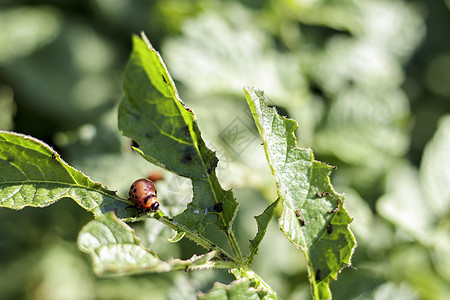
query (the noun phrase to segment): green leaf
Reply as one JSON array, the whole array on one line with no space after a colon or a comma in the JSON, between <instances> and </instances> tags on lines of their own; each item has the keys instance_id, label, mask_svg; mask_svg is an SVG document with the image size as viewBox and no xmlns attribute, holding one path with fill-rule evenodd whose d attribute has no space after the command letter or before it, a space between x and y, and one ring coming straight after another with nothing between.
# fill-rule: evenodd
<instances>
[{"instance_id":1,"label":"green leaf","mask_svg":"<svg viewBox=\"0 0 450 300\"><path fill-rule=\"evenodd\" d=\"M208 149L203 141L192 110L188 109L182 102L179 97L173 82L160 56L152 47L143 34L143 40L137 37L133 37L133 50L124 74L123 88L125 92L125 97L119 109L119 127L123 134L131 138L138 143L139 147L134 149L146 159L177 174L191 179L194 193L193 200L184 212L174 218L175 222L198 232L203 233L208 222L214 224L228 236L231 234L231 224L235 216L238 206L231 191L222 190L215 174L215 170L218 160L214 153Z\"/></svg>"},{"instance_id":2,"label":"green leaf","mask_svg":"<svg viewBox=\"0 0 450 300\"><path fill-rule=\"evenodd\" d=\"M144 247L136 236L134 230L125 223L120 220L111 212L110 212L90 222L83 227L78 236L78 246L80 250L90 255L92 259L94 267L94 271L98 276L108 272L112 274L123 273L160 272L168 272L174 270L186 270L190 268L209 268L213 266L209 262L217 253L213 251L201 256L194 256L188 260L170 259L166 262L159 259L156 254Z\"/></svg>"},{"instance_id":3,"label":"green leaf","mask_svg":"<svg viewBox=\"0 0 450 300\"><path fill-rule=\"evenodd\" d=\"M254 239L250 241L250 254L246 262L250 265L253 260L254 256L257 252L259 245L264 237L265 234L270 221L271 221L276 211L277 206L279 202L279 198L267 207L261 215L255 217L257 223L258 231Z\"/></svg>"},{"instance_id":4,"label":"green leaf","mask_svg":"<svg viewBox=\"0 0 450 300\"><path fill-rule=\"evenodd\" d=\"M329 283L331 279L335 279L339 271L349 264L356 243L353 235L348 226L352 220L343 207L343 196L336 193L332 188L329 177L332 167L314 160L312 150L298 148L294 131L298 126L296 121L279 116L274 108L269 109L263 91L252 88L245 88L246 97L264 144L267 158L277 182L279 195L283 205L283 212L279 222L281 228L291 242L305 253L307 260L313 292L315 299L330 299Z\"/></svg>"},{"instance_id":5,"label":"green leaf","mask_svg":"<svg viewBox=\"0 0 450 300\"><path fill-rule=\"evenodd\" d=\"M208 293L199 295L198 299L205 300L227 300L250 299L263 299L266 294L263 292L259 291L252 287L250 281L244 278L239 280L233 281L230 285L226 285L216 282L213 287Z\"/></svg>"},{"instance_id":6,"label":"green leaf","mask_svg":"<svg viewBox=\"0 0 450 300\"><path fill-rule=\"evenodd\" d=\"M109 211L114 211L121 217L130 216L130 212L126 208L130 203L119 197L114 192L110 191L100 184L94 182L84 174L65 163L55 151L43 142L29 136L11 132L0 131L0 206L15 209L21 209L26 206L39 207L45 207L62 198L72 198L82 207L97 216Z\"/></svg>"}]
</instances>

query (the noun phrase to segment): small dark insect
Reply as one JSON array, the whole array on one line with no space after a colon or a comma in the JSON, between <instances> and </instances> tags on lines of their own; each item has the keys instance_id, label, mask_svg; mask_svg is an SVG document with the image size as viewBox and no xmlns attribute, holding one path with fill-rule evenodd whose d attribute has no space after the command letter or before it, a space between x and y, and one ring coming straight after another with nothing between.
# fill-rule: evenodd
<instances>
[{"instance_id":1,"label":"small dark insect","mask_svg":"<svg viewBox=\"0 0 450 300\"><path fill-rule=\"evenodd\" d=\"M162 75L163 82L164 81L167 85L167 83L166 79L164 75Z\"/></svg>"},{"instance_id":2,"label":"small dark insect","mask_svg":"<svg viewBox=\"0 0 450 300\"><path fill-rule=\"evenodd\" d=\"M337 199L337 206L332 210L328 211L329 214L334 213L338 211L339 211L339 206L342 202L342 199L338 199L329 192L321 192L323 193L318 192L317 195L317 197L322 198L320 197L329 196L333 198L333 199Z\"/></svg>"},{"instance_id":3,"label":"small dark insect","mask_svg":"<svg viewBox=\"0 0 450 300\"><path fill-rule=\"evenodd\" d=\"M317 197L321 198L328 195L330 196L332 195L328 192L321 192L323 193L318 192L317 195Z\"/></svg>"},{"instance_id":4,"label":"small dark insect","mask_svg":"<svg viewBox=\"0 0 450 300\"><path fill-rule=\"evenodd\" d=\"M301 211L299 210L295 210L295 213L297 217L299 220L301 226L305 226L306 225L306 221L302 218L301 217Z\"/></svg>"},{"instance_id":5,"label":"small dark insect","mask_svg":"<svg viewBox=\"0 0 450 300\"><path fill-rule=\"evenodd\" d=\"M144 179L139 179L134 182L131 186L129 192L129 196L131 201L137 206L144 211L152 211L154 212L158 210L159 204L157 198L157 193L155 185L152 180Z\"/></svg>"},{"instance_id":6,"label":"small dark insect","mask_svg":"<svg viewBox=\"0 0 450 300\"><path fill-rule=\"evenodd\" d=\"M52 159L56 159L56 153L53 152L52 155Z\"/></svg>"},{"instance_id":7,"label":"small dark insect","mask_svg":"<svg viewBox=\"0 0 450 300\"><path fill-rule=\"evenodd\" d=\"M339 211L339 206L342 202L342 201L340 198L337 203L337 206L332 210L327 212L330 213L328 214L334 213Z\"/></svg>"}]
</instances>

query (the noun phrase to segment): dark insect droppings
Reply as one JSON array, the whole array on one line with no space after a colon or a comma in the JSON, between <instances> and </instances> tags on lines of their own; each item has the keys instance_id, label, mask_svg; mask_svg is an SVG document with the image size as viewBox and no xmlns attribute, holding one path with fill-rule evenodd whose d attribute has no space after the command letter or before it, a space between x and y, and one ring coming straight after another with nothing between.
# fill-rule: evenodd
<instances>
[{"instance_id":1,"label":"dark insect droppings","mask_svg":"<svg viewBox=\"0 0 450 300\"><path fill-rule=\"evenodd\" d=\"M332 233L333 227L332 229L332 224L330 224L332 223L328 224L327 229L327 233L330 234Z\"/></svg>"},{"instance_id":2,"label":"dark insect droppings","mask_svg":"<svg viewBox=\"0 0 450 300\"><path fill-rule=\"evenodd\" d=\"M56 155L53 151L52 155L52 159L56 159Z\"/></svg>"},{"instance_id":3,"label":"dark insect droppings","mask_svg":"<svg viewBox=\"0 0 450 300\"><path fill-rule=\"evenodd\" d=\"M164 75L162 75L163 82L164 81L167 85L167 81Z\"/></svg>"},{"instance_id":4,"label":"dark insect droppings","mask_svg":"<svg viewBox=\"0 0 450 300\"><path fill-rule=\"evenodd\" d=\"M221 202L214 204L213 208L215 212L220 213L223 211L223 206Z\"/></svg>"}]
</instances>

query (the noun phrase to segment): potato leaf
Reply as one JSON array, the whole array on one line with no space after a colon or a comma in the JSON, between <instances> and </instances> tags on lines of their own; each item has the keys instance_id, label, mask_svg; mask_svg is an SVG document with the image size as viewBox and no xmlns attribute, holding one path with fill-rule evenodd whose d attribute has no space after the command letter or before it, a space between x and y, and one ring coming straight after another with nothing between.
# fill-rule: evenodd
<instances>
[{"instance_id":1,"label":"potato leaf","mask_svg":"<svg viewBox=\"0 0 450 300\"><path fill-rule=\"evenodd\" d=\"M78 246L80 250L90 255L93 262L94 272L98 275L106 274L156 272L168 272L174 270L184 270L201 266L205 267L209 267L208 262L216 255L215 251L209 252L203 255L199 256L194 255L190 260L171 259L164 261L160 260L157 255L143 246L135 234L134 230L125 223L117 218L111 211L90 222L83 227L78 236Z\"/></svg>"},{"instance_id":2,"label":"potato leaf","mask_svg":"<svg viewBox=\"0 0 450 300\"><path fill-rule=\"evenodd\" d=\"M73 199L82 207L97 216L109 211L115 211L118 216L125 217L131 214L126 208L130 204L127 200L120 197L100 184L93 181L81 172L68 165L53 149L44 143L32 137L12 132L0 131L0 206L15 209L21 209L26 206L39 207L45 207L65 197Z\"/></svg>"},{"instance_id":3,"label":"potato leaf","mask_svg":"<svg viewBox=\"0 0 450 300\"><path fill-rule=\"evenodd\" d=\"M183 104L179 97L174 84L159 54L152 47L144 35L142 39L133 36L133 50L125 71L123 86L125 97L119 109L119 127L123 134L133 139L139 146L134 149L149 161L177 174L191 179L194 193L193 199L184 212L174 218L175 222L202 234L208 222L214 224L228 236L231 231L231 225L237 210L238 205L233 196L231 191L222 189L215 174L215 170L218 160L214 152L207 148L201 137L193 112Z\"/></svg>"},{"instance_id":4,"label":"potato leaf","mask_svg":"<svg viewBox=\"0 0 450 300\"><path fill-rule=\"evenodd\" d=\"M353 235L348 226L352 220L343 206L344 197L333 190L329 178L332 167L314 160L312 150L298 148L294 131L298 126L296 121L279 116L275 109L268 107L263 91L253 88L245 88L246 97L256 124L263 141L267 158L277 182L279 195L283 206L283 212L279 221L280 227L291 242L305 253L307 259L314 299L330 299L329 281L335 279L339 271L349 264L356 243Z\"/></svg>"}]
</instances>

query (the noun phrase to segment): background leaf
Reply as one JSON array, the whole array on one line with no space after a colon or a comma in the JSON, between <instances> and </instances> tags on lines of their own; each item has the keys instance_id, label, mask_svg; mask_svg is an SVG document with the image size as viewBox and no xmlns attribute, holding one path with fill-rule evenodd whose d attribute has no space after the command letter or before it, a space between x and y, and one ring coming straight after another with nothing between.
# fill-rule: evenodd
<instances>
[{"instance_id":1,"label":"background leaf","mask_svg":"<svg viewBox=\"0 0 450 300\"><path fill-rule=\"evenodd\" d=\"M43 207L49 205L62 198L71 198L85 209L97 216L108 211L114 210L119 216L123 217L131 215L125 208L131 203L119 197L114 192L110 191L100 184L94 182L88 177L65 163L55 151L43 142L28 136L11 132L1 131L0 138L0 206L16 209L21 209L26 206Z\"/></svg>"},{"instance_id":2,"label":"background leaf","mask_svg":"<svg viewBox=\"0 0 450 300\"><path fill-rule=\"evenodd\" d=\"M167 169L177 174L191 179L194 193L193 200L184 212L173 219L177 222L200 233L205 231L205 226L209 223L214 224L229 236L231 228L231 223L234 218L238 205L231 192L222 189L215 174L215 170L218 160L214 153L208 149L203 141L192 111L184 106L179 97L172 80L166 69L160 56L151 46L149 42L133 36L133 51L125 71L123 86L126 95L119 109L119 127L123 134L132 138L139 146L138 153L151 162Z\"/></svg>"},{"instance_id":3,"label":"background leaf","mask_svg":"<svg viewBox=\"0 0 450 300\"><path fill-rule=\"evenodd\" d=\"M341 269L350 263L350 259L356 244L354 237L348 226L352 220L342 206L343 196L338 194L333 190L328 177L332 167L317 161L315 161L311 150L298 148L294 134L298 124L293 120L279 116L274 108L268 108L263 91L252 88L245 88L246 97L264 144L267 157L276 178L280 197L283 204L283 212L279 222L281 228L292 243L303 250L309 263L310 278L313 288L313 293L316 299L327 299L331 297L328 285L330 280L335 277Z\"/></svg>"}]
</instances>

